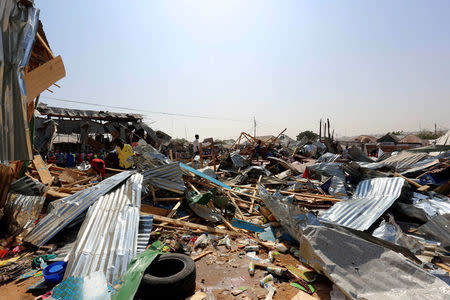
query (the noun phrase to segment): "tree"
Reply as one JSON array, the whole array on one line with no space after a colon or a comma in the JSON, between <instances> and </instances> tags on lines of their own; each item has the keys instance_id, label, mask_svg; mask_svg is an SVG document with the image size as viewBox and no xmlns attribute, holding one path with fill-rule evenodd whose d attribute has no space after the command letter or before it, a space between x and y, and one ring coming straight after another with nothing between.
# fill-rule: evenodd
<instances>
[{"instance_id":1,"label":"tree","mask_svg":"<svg viewBox=\"0 0 450 300\"><path fill-rule=\"evenodd\" d=\"M298 134L296 138L297 138L298 141L302 139L305 135L309 140L316 140L318 138L318 134L315 133L309 130L307 130Z\"/></svg>"},{"instance_id":2,"label":"tree","mask_svg":"<svg viewBox=\"0 0 450 300\"><path fill-rule=\"evenodd\" d=\"M398 131L393 131L389 134L396 135L403 135L404 133L404 132L400 130Z\"/></svg>"},{"instance_id":3,"label":"tree","mask_svg":"<svg viewBox=\"0 0 450 300\"><path fill-rule=\"evenodd\" d=\"M446 131L440 130L435 133L429 130L423 130L416 134L416 136L422 139L436 139L440 137L446 133Z\"/></svg>"}]
</instances>

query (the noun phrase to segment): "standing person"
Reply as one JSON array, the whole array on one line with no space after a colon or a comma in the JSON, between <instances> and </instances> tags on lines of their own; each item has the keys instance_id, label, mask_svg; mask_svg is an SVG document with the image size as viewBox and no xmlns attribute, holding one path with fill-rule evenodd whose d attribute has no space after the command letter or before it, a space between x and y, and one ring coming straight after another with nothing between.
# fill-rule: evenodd
<instances>
[{"instance_id":1,"label":"standing person","mask_svg":"<svg viewBox=\"0 0 450 300\"><path fill-rule=\"evenodd\" d=\"M348 148L349 148L348 144L343 151L343 154L344 158L348 158L349 152Z\"/></svg>"},{"instance_id":2,"label":"standing person","mask_svg":"<svg viewBox=\"0 0 450 300\"><path fill-rule=\"evenodd\" d=\"M82 155L79 151L77 154L77 158L76 161L78 165L82 163L83 161Z\"/></svg>"},{"instance_id":3,"label":"standing person","mask_svg":"<svg viewBox=\"0 0 450 300\"><path fill-rule=\"evenodd\" d=\"M129 144L124 144L124 142L119 138L118 137L115 141L115 146L116 144L118 154L119 162L119 167L127 169L131 167L131 163L127 162L127 160L129 157L134 155L132 148Z\"/></svg>"},{"instance_id":4,"label":"standing person","mask_svg":"<svg viewBox=\"0 0 450 300\"><path fill-rule=\"evenodd\" d=\"M257 160L258 162L259 160L260 155L261 157L261 145L262 141L260 139L259 141L258 139L257 144L255 148L255 153Z\"/></svg>"},{"instance_id":5,"label":"standing person","mask_svg":"<svg viewBox=\"0 0 450 300\"><path fill-rule=\"evenodd\" d=\"M64 158L62 153L58 150L56 150L56 156L55 154L56 160L56 162L57 166L62 167L63 167L63 162Z\"/></svg>"},{"instance_id":6,"label":"standing person","mask_svg":"<svg viewBox=\"0 0 450 300\"><path fill-rule=\"evenodd\" d=\"M70 151L68 155L67 154L66 163L67 167L72 168L74 167L74 157L72 153Z\"/></svg>"},{"instance_id":7,"label":"standing person","mask_svg":"<svg viewBox=\"0 0 450 300\"><path fill-rule=\"evenodd\" d=\"M195 140L193 142L193 146L194 158L195 156L200 154L199 149L199 136L197 133L195 136Z\"/></svg>"}]
</instances>

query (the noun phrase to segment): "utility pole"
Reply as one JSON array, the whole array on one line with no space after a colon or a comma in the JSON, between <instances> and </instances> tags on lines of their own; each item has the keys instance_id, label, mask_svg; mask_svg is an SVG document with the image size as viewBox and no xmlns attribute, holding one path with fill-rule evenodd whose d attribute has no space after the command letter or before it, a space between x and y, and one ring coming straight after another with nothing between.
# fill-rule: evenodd
<instances>
[{"instance_id":1,"label":"utility pole","mask_svg":"<svg viewBox=\"0 0 450 300\"><path fill-rule=\"evenodd\" d=\"M256 119L255 116L253 121L255 122L253 122L254 128L254 136L256 139Z\"/></svg>"},{"instance_id":2,"label":"utility pole","mask_svg":"<svg viewBox=\"0 0 450 300\"><path fill-rule=\"evenodd\" d=\"M322 127L322 119L320 119L319 126L319 141L321 141L321 137Z\"/></svg>"},{"instance_id":3,"label":"utility pole","mask_svg":"<svg viewBox=\"0 0 450 300\"><path fill-rule=\"evenodd\" d=\"M434 125L435 129L434 132L436 136L437 133L437 124L435 123Z\"/></svg>"}]
</instances>

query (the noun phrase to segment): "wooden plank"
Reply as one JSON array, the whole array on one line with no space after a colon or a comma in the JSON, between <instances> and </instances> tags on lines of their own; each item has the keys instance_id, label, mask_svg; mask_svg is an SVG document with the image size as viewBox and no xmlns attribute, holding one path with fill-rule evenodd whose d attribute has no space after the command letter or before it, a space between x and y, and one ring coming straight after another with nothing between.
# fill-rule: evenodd
<instances>
[{"instance_id":1,"label":"wooden plank","mask_svg":"<svg viewBox=\"0 0 450 300\"><path fill-rule=\"evenodd\" d=\"M167 201L165 202L174 201L179 201L183 200L183 197L175 197L173 198L157 198L157 199L158 202L162 202Z\"/></svg>"},{"instance_id":2,"label":"wooden plank","mask_svg":"<svg viewBox=\"0 0 450 300\"><path fill-rule=\"evenodd\" d=\"M231 195L229 191L226 193L229 199L233 204L236 208L237 213L241 219L245 219L245 217L240 209L237 205L234 199Z\"/></svg>"},{"instance_id":3,"label":"wooden plank","mask_svg":"<svg viewBox=\"0 0 450 300\"><path fill-rule=\"evenodd\" d=\"M180 201L176 203L176 205L172 208L167 216L167 217L172 218L175 214L177 210L180 206L182 204L182 200L180 200Z\"/></svg>"},{"instance_id":4,"label":"wooden plank","mask_svg":"<svg viewBox=\"0 0 450 300\"><path fill-rule=\"evenodd\" d=\"M125 170L120 169L110 168L106 167L105 170L115 172L122 172Z\"/></svg>"},{"instance_id":5,"label":"wooden plank","mask_svg":"<svg viewBox=\"0 0 450 300\"><path fill-rule=\"evenodd\" d=\"M80 180L63 186L64 187L68 188L76 185L79 184L79 185L84 184L96 178L96 176L94 176L90 177L84 178Z\"/></svg>"},{"instance_id":6,"label":"wooden plank","mask_svg":"<svg viewBox=\"0 0 450 300\"><path fill-rule=\"evenodd\" d=\"M449 272L450 274L450 267L442 263L434 263L435 265L441 268L447 272Z\"/></svg>"},{"instance_id":7,"label":"wooden plank","mask_svg":"<svg viewBox=\"0 0 450 300\"><path fill-rule=\"evenodd\" d=\"M55 57L52 51L49 47L45 41L37 31L36 36L36 38L39 43L45 48L50 56L50 57L55 58Z\"/></svg>"},{"instance_id":8,"label":"wooden plank","mask_svg":"<svg viewBox=\"0 0 450 300\"><path fill-rule=\"evenodd\" d=\"M423 186L416 182L400 174L395 172L394 175L396 177L400 177L406 180L407 182L416 187L420 189L418 190L424 191L428 189L430 187L427 185Z\"/></svg>"},{"instance_id":9,"label":"wooden plank","mask_svg":"<svg viewBox=\"0 0 450 300\"><path fill-rule=\"evenodd\" d=\"M169 214L169 210L162 208L161 208L146 204L141 204L141 208L140 211L149 214L158 215L162 216L166 216Z\"/></svg>"},{"instance_id":10,"label":"wooden plank","mask_svg":"<svg viewBox=\"0 0 450 300\"><path fill-rule=\"evenodd\" d=\"M196 261L204 257L205 256L209 255L210 254L214 252L211 250L207 250L209 251L206 251L192 258L195 262Z\"/></svg>"},{"instance_id":11,"label":"wooden plank","mask_svg":"<svg viewBox=\"0 0 450 300\"><path fill-rule=\"evenodd\" d=\"M253 197L256 196L257 190L257 185L260 184L262 177L262 175L260 175L258 179L257 183L255 187L256 187L252 195ZM252 213L253 211L254 204L255 198L251 198L251 204L249 209L249 213Z\"/></svg>"},{"instance_id":12,"label":"wooden plank","mask_svg":"<svg viewBox=\"0 0 450 300\"><path fill-rule=\"evenodd\" d=\"M71 196L71 194L60 192L50 189L46 191L46 194L55 198L63 198L69 196Z\"/></svg>"},{"instance_id":13,"label":"wooden plank","mask_svg":"<svg viewBox=\"0 0 450 300\"><path fill-rule=\"evenodd\" d=\"M66 76L66 74L63 62L61 56L55 58L36 68L31 71L24 74L24 78L27 95L29 102L36 98L38 95L44 91L54 83Z\"/></svg>"},{"instance_id":14,"label":"wooden plank","mask_svg":"<svg viewBox=\"0 0 450 300\"><path fill-rule=\"evenodd\" d=\"M38 173L42 183L45 185L48 185L52 183L53 179L50 173L41 156L39 155L35 155L33 160L33 164L35 167Z\"/></svg>"},{"instance_id":15,"label":"wooden plank","mask_svg":"<svg viewBox=\"0 0 450 300\"><path fill-rule=\"evenodd\" d=\"M154 220L162 222L165 222L169 224L173 224L187 228L198 229L202 231L207 232L221 234L227 234L231 236L240 236L240 234L236 232L221 229L194 223L182 221L165 217L156 215L154 215Z\"/></svg>"}]
</instances>

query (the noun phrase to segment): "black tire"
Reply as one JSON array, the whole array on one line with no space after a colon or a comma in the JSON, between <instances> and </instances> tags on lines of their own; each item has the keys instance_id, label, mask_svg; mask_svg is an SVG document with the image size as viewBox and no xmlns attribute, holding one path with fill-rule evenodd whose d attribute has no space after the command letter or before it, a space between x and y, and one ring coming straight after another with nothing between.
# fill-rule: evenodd
<instances>
[{"instance_id":1,"label":"black tire","mask_svg":"<svg viewBox=\"0 0 450 300\"><path fill-rule=\"evenodd\" d=\"M183 299L194 294L195 293L196 279L196 269L195 262L188 256L181 254L162 254L155 259L145 271L135 298L140 299Z\"/></svg>"}]
</instances>

